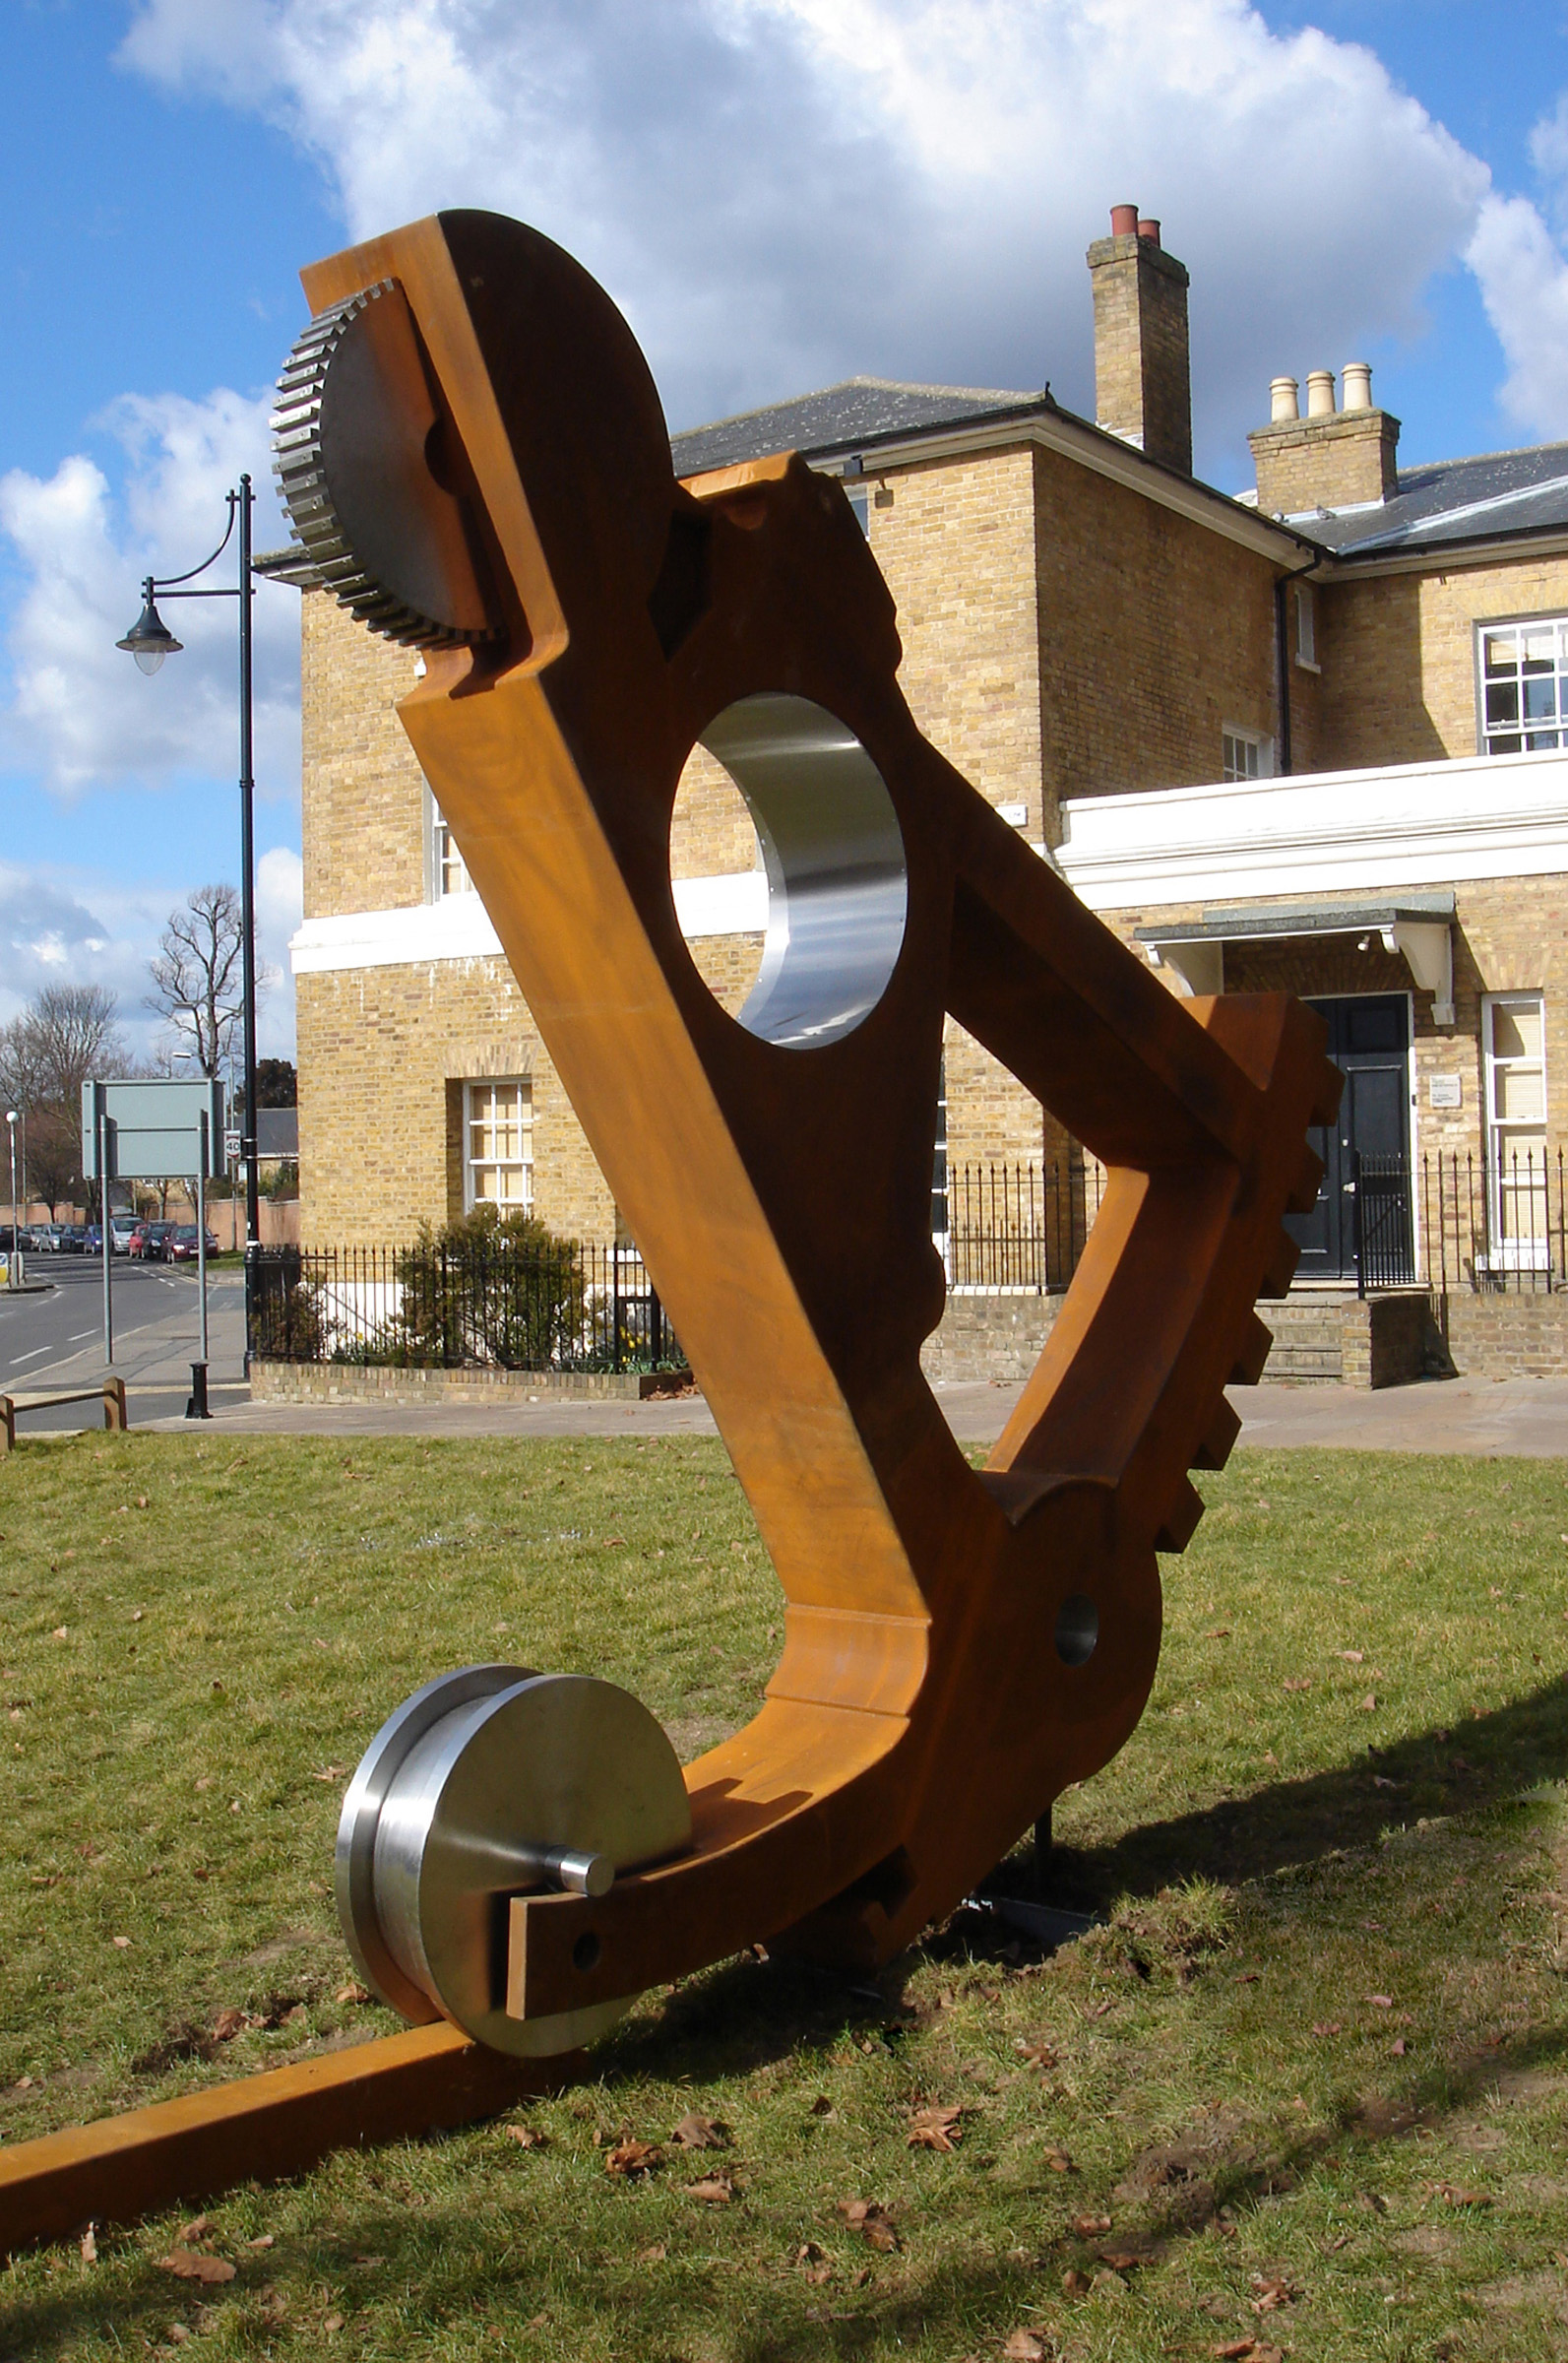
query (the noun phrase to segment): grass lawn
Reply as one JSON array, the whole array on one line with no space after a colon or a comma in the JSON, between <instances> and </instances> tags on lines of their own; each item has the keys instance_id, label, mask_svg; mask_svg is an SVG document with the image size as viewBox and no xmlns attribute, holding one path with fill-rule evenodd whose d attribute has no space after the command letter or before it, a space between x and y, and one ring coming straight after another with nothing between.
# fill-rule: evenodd
<instances>
[{"instance_id":1,"label":"grass lawn","mask_svg":"<svg viewBox=\"0 0 1568 2363\"><path fill-rule=\"evenodd\" d=\"M299 2184L217 2200L195 2244L238 2268L210 2288L161 2270L181 2217L17 2259L0 2280L0 2356L203 2354L766 2363L768 2358L1297 2358L1568 2357L1568 1493L1561 1464L1248 1451L1204 1485L1211 1510L1184 1559L1165 1562L1168 1629L1156 1696L1122 1756L1058 1808L1052 1895L1104 1915L1101 1929L1048 1960L968 1913L892 1965L874 1989L750 1957L649 1997L594 2057L595 2081L468 2134L335 2159ZM345 1776L382 1717L429 1673L481 1656L605 1674L644 1697L688 1756L747 1716L777 1652L781 1601L723 1452L713 1442L212 1439L136 1436L29 1441L0 1470L0 2131L8 2141L388 2028L391 2015L354 2000L330 1899L332 1841ZM622 2135L660 2144L663 2161L636 2178L606 2170ZM669 2137L692 2111L718 2122L727 2146L688 2151Z\"/></svg>"}]
</instances>

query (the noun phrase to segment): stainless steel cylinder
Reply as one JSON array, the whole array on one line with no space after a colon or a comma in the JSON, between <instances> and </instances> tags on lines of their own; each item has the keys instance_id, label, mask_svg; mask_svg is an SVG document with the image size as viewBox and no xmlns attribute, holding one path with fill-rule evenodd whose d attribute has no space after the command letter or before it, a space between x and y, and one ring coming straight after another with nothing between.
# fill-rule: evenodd
<instances>
[{"instance_id":1,"label":"stainless steel cylinder","mask_svg":"<svg viewBox=\"0 0 1568 2363\"><path fill-rule=\"evenodd\" d=\"M513 2020L505 2011L507 1904L516 1893L555 1885L593 1897L605 1894L615 1876L681 1851L690 1841L690 1810L678 1760L659 1722L627 1692L594 1678L538 1674L517 1666L468 1667L428 1684L403 1704L371 1742L345 1795L336 1850L339 1915L360 1974L385 2001L418 2023L441 2015L497 2050L539 2056L574 2048L607 2030L630 2006L633 1996L540 2020Z\"/></svg>"}]
</instances>

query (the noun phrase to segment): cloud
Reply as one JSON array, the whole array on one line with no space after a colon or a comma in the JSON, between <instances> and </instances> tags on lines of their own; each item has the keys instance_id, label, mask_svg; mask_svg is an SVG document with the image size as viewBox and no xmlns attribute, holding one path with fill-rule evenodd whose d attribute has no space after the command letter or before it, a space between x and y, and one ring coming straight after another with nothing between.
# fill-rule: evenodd
<instances>
[{"instance_id":1,"label":"cloud","mask_svg":"<svg viewBox=\"0 0 1568 2363\"><path fill-rule=\"evenodd\" d=\"M282 846L263 854L257 865L255 895L258 956L274 977L258 1019L258 1054L294 1057L295 1022L294 983L287 956L288 940L301 924L303 912L303 866L299 854Z\"/></svg>"},{"instance_id":2,"label":"cloud","mask_svg":"<svg viewBox=\"0 0 1568 2363\"><path fill-rule=\"evenodd\" d=\"M442 206L482 204L530 219L579 254L618 298L642 338L677 426L854 372L1054 390L1079 409L1094 403L1084 247L1124 198L1163 216L1169 244L1191 266L1199 446L1214 466L1262 415L1267 380L1421 331L1423 287L1469 238L1489 185L1486 169L1394 85L1372 52L1310 30L1279 35L1238 0L142 0L120 55L164 88L211 93L281 122L320 166L353 236Z\"/></svg>"},{"instance_id":3,"label":"cloud","mask_svg":"<svg viewBox=\"0 0 1568 2363\"><path fill-rule=\"evenodd\" d=\"M1465 255L1479 284L1485 310L1504 351L1509 371L1499 392L1499 405L1523 432L1545 439L1568 437L1568 265L1537 207L1527 199L1492 196L1484 202Z\"/></svg>"},{"instance_id":4,"label":"cloud","mask_svg":"<svg viewBox=\"0 0 1568 2363\"><path fill-rule=\"evenodd\" d=\"M35 777L66 802L93 786L160 785L178 779L237 774L236 607L232 600L172 600L161 611L186 650L151 681L114 645L135 618L143 576L184 573L220 541L225 517L224 493L248 467L257 484L257 547L285 541L268 471L268 397L247 397L222 388L204 399L125 396L97 423L119 479L115 486L96 458L73 453L46 479L16 469L0 478L0 527L12 545L14 586L8 635L8 680L0 697L0 769ZM298 782L298 594L264 582L255 603L257 773L262 795L292 797ZM209 578L216 585L236 580L231 550Z\"/></svg>"}]
</instances>

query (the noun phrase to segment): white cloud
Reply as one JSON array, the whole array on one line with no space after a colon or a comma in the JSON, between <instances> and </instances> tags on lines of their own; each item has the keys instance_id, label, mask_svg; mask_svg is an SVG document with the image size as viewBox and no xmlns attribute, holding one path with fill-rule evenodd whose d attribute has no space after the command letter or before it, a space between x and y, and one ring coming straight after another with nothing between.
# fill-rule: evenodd
<instances>
[{"instance_id":1,"label":"white cloud","mask_svg":"<svg viewBox=\"0 0 1568 2363\"><path fill-rule=\"evenodd\" d=\"M174 396L121 398L100 421L122 470L118 493L96 459L74 453L45 479L15 469L0 479L0 527L12 543L17 581L8 635L9 679L0 708L0 770L31 774L67 802L91 786L163 785L175 778L237 776L237 611L234 600L171 600L160 611L186 650L151 680L114 645L136 618L144 575L184 573L218 543L226 518L224 494L247 467L255 479L257 547L286 540L272 492L267 424L270 400L220 389L201 403ZM298 594L264 582L255 603L256 770L262 795L291 798L298 785ZM204 583L236 580L231 549Z\"/></svg>"},{"instance_id":2,"label":"white cloud","mask_svg":"<svg viewBox=\"0 0 1568 2363\"><path fill-rule=\"evenodd\" d=\"M1500 405L1523 432L1543 438L1568 438L1568 265L1536 205L1525 199L1492 196L1484 203L1465 255L1479 284L1487 315L1504 351L1509 370L1499 394Z\"/></svg>"},{"instance_id":3,"label":"white cloud","mask_svg":"<svg viewBox=\"0 0 1568 2363\"><path fill-rule=\"evenodd\" d=\"M1373 53L1310 30L1279 35L1238 0L143 0L121 55L164 87L209 91L281 121L324 168L354 236L442 206L482 204L532 220L582 257L629 312L679 425L854 372L1054 389L1076 408L1093 404L1085 246L1123 198L1164 217L1169 244L1191 266L1199 448L1234 475L1244 428L1260 422L1270 374L1339 362L1379 338L1418 333L1424 284L1466 242L1489 184L1486 169L1394 86Z\"/></svg>"},{"instance_id":4,"label":"white cloud","mask_svg":"<svg viewBox=\"0 0 1568 2363\"><path fill-rule=\"evenodd\" d=\"M257 863L255 897L258 957L273 975L257 1024L259 1054L294 1057L295 1012L294 983L287 956L287 941L301 924L303 901L303 866L299 854L281 846L265 853Z\"/></svg>"}]
</instances>

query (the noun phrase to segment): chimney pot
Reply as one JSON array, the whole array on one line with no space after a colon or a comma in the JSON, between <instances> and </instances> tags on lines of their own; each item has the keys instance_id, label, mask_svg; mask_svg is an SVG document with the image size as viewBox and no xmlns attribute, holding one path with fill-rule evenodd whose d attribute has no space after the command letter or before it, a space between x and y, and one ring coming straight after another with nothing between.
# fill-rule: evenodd
<instances>
[{"instance_id":1,"label":"chimney pot","mask_svg":"<svg viewBox=\"0 0 1568 2363\"><path fill-rule=\"evenodd\" d=\"M1110 210L1111 233L1112 237L1138 234L1139 218L1137 205L1114 205Z\"/></svg>"},{"instance_id":2,"label":"chimney pot","mask_svg":"<svg viewBox=\"0 0 1568 2363\"><path fill-rule=\"evenodd\" d=\"M1352 362L1345 365L1342 372L1343 408L1345 412L1369 410L1373 407L1371 391L1371 366L1364 362Z\"/></svg>"},{"instance_id":3,"label":"chimney pot","mask_svg":"<svg viewBox=\"0 0 1568 2363\"><path fill-rule=\"evenodd\" d=\"M1137 221L1136 229L1138 237L1146 240L1158 249L1160 244L1160 222L1155 219L1144 218Z\"/></svg>"},{"instance_id":4,"label":"chimney pot","mask_svg":"<svg viewBox=\"0 0 1568 2363\"><path fill-rule=\"evenodd\" d=\"M1277 376L1271 380L1270 388L1271 404L1271 422L1293 421L1299 417L1298 394L1298 382L1291 376Z\"/></svg>"},{"instance_id":5,"label":"chimney pot","mask_svg":"<svg viewBox=\"0 0 1568 2363\"><path fill-rule=\"evenodd\" d=\"M1307 378L1307 417L1331 415L1335 413L1335 374L1325 369L1309 371Z\"/></svg>"}]
</instances>

